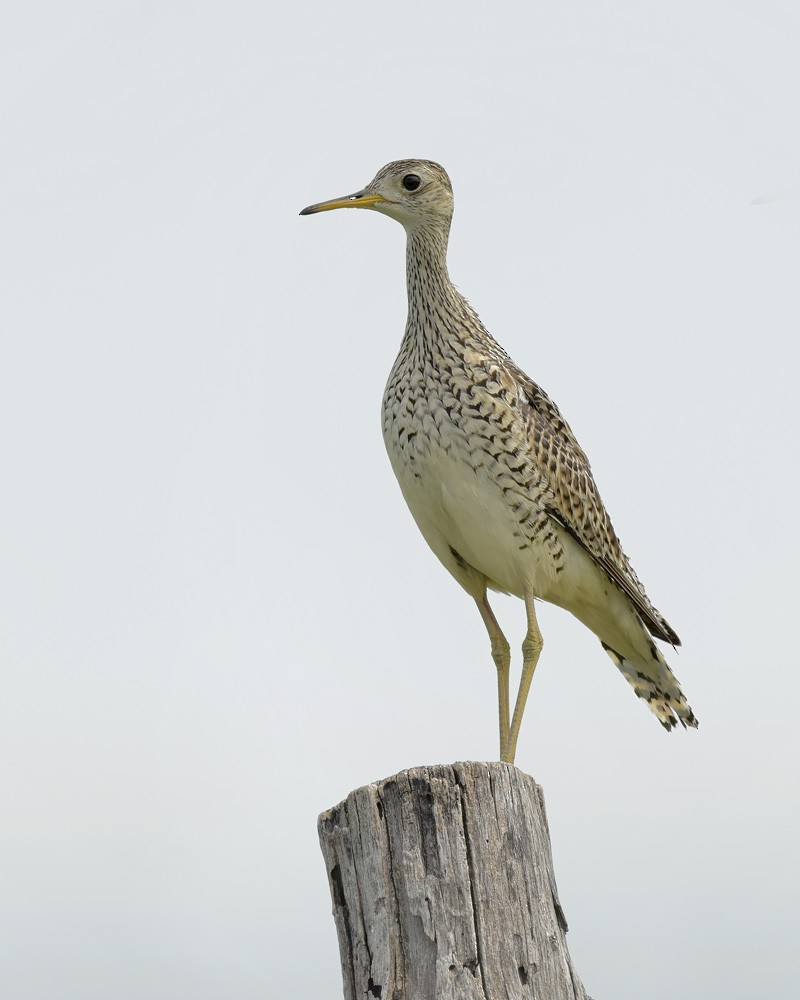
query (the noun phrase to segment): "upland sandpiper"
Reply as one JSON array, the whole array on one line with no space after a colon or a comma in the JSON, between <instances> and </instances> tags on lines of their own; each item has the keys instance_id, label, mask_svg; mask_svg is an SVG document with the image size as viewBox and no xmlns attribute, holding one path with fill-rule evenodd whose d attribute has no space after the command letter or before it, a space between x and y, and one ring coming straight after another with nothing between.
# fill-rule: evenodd
<instances>
[{"instance_id":1,"label":"upland sandpiper","mask_svg":"<svg viewBox=\"0 0 800 1000\"><path fill-rule=\"evenodd\" d=\"M450 179L442 166L424 159L388 163L361 192L304 208L302 216L340 208L367 208L398 220L406 228L408 313L404 337L385 389L382 413L384 438L391 463L412 516L434 554L475 601L489 635L497 672L501 759L513 763L524 708L542 644L534 601L543 600L567 609L596 635L610 658L667 730L680 723L696 728L697 721L653 637L678 647L679 637L651 603L620 544L593 479L589 461L554 402L511 359L485 328L476 313L450 281L445 258L454 204ZM512 718L509 697L510 648L488 602L487 589L514 594L525 602L528 630L522 646L522 674Z\"/></svg>"}]
</instances>

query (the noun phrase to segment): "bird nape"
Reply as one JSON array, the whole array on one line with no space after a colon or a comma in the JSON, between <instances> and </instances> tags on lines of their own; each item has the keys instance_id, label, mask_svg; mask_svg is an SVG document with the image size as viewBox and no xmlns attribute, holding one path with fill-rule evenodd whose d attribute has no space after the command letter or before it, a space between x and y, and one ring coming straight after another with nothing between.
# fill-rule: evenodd
<instances>
[{"instance_id":1,"label":"bird nape","mask_svg":"<svg viewBox=\"0 0 800 1000\"><path fill-rule=\"evenodd\" d=\"M542 646L534 602L541 599L565 608L595 633L610 658L667 730L677 725L697 727L697 721L654 638L679 646L678 636L649 599L620 544L597 489L587 457L554 402L510 358L448 278L446 254L454 201L450 179L442 166L427 160L404 160L386 164L366 187L354 194L306 207L301 216L342 208L370 209L398 220L406 229L408 314L404 336L382 399L383 434L390 461L409 509L430 548L476 603L488 634L497 671L501 760L513 763L526 700ZM528 630L522 645L522 675L512 716L509 695L510 648L488 602L487 589L513 594L524 600Z\"/></svg>"}]
</instances>

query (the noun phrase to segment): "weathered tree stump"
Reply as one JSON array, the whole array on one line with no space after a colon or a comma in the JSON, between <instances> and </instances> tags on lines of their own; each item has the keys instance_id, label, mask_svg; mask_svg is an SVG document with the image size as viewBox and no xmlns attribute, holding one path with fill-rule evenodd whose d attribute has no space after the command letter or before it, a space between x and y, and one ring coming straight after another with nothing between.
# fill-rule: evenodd
<instances>
[{"instance_id":1,"label":"weathered tree stump","mask_svg":"<svg viewBox=\"0 0 800 1000\"><path fill-rule=\"evenodd\" d=\"M414 768L352 792L344 802L319 816L319 835L328 873L338 934L345 1000L524 1000L589 1000L568 955L565 937L567 926L557 895L542 791L530 776L507 764L469 762Z\"/></svg>"}]
</instances>

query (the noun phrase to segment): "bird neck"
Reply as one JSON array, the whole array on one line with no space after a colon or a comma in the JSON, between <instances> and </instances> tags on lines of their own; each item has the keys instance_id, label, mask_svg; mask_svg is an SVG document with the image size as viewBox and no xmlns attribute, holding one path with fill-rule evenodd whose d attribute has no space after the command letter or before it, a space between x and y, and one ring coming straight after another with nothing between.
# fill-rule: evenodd
<instances>
[{"instance_id":1,"label":"bird neck","mask_svg":"<svg viewBox=\"0 0 800 1000\"><path fill-rule=\"evenodd\" d=\"M413 330L422 335L431 335L436 332L431 326L432 320L437 317L441 320L461 314L463 301L450 280L446 261L449 226L409 229L407 237L407 260L408 332Z\"/></svg>"}]
</instances>

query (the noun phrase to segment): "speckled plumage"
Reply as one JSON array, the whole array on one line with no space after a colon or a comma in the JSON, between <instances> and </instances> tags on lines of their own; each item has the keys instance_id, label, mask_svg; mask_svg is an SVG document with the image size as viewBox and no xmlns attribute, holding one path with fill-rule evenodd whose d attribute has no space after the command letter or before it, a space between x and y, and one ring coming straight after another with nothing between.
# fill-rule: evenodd
<instances>
[{"instance_id":1,"label":"speckled plumage","mask_svg":"<svg viewBox=\"0 0 800 1000\"><path fill-rule=\"evenodd\" d=\"M598 492L587 457L555 404L506 354L448 278L446 254L452 208L452 188L444 169L430 161L408 160L387 164L361 193L305 209L306 214L338 207L368 207L401 221L407 230L408 315L405 334L383 398L383 433L391 463L412 514L433 552L477 603L489 632L499 676L501 756L512 761L527 690L542 645L533 607L537 598L565 607L594 631L613 661L666 728L698 724L652 636L679 646L678 636L651 603L623 551ZM507 700L508 646L486 600L486 587L520 596L526 601L530 629L523 650L523 682L509 733ZM420 181L413 190L405 190L408 177Z\"/></svg>"}]
</instances>

